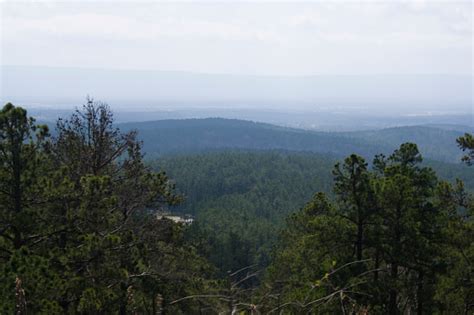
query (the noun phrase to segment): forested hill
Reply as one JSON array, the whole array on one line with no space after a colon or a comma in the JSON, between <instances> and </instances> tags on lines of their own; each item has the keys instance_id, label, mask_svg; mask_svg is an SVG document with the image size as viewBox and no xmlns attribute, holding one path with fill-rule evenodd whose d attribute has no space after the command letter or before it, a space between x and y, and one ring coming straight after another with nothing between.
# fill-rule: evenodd
<instances>
[{"instance_id":1,"label":"forested hill","mask_svg":"<svg viewBox=\"0 0 474 315\"><path fill-rule=\"evenodd\" d=\"M314 153L307 153L272 151L226 151L166 156L149 162L156 171L165 171L176 183L178 191L185 196L185 200L178 210L181 212L196 215L203 209L215 206L218 200L218 207L225 208L224 204L252 205L261 215L277 222L289 213L302 206L315 192L320 191L331 194L333 181L332 171L335 164L341 160L333 156ZM474 169L462 164L454 164L424 159L423 164L434 169L441 179L453 183L458 179L462 180L469 191L474 191ZM228 202L230 197L239 196L240 203Z\"/></svg>"},{"instance_id":2,"label":"forested hill","mask_svg":"<svg viewBox=\"0 0 474 315\"><path fill-rule=\"evenodd\" d=\"M334 177L332 173L337 158L323 154L268 151L224 151L199 154L173 155L150 161L151 166L158 171L165 171L173 180L179 193L185 195L185 200L175 211L192 215L196 218L189 235L190 239L205 248L206 256L225 275L226 270L236 270L255 263L266 265L270 259L271 249L278 237L278 232L287 216L301 208L317 192L324 192L332 196ZM426 160L424 164L434 169L441 178L450 182L455 182L457 178L463 180L468 190L474 191L474 168L462 165Z\"/></svg>"},{"instance_id":3,"label":"forested hill","mask_svg":"<svg viewBox=\"0 0 474 315\"><path fill-rule=\"evenodd\" d=\"M379 130L364 131L348 133L346 135L355 139L365 140L371 143L382 147L388 144L393 148L403 143L408 142L417 143L421 152L425 157L441 161L451 162L459 160L462 154L454 140L464 133L468 131L468 127L455 129L449 129L449 126L410 126L391 128Z\"/></svg>"},{"instance_id":4,"label":"forested hill","mask_svg":"<svg viewBox=\"0 0 474 315\"><path fill-rule=\"evenodd\" d=\"M261 150L276 149L292 151L304 151L330 154L341 157L354 153L364 156L373 156L380 153L390 153L403 142L413 142L417 143L423 156L429 159L447 162L458 162L462 153L456 147L455 139L464 132L428 126L403 127L351 133L319 132L281 127L273 125L233 119L209 118L205 119L164 120L145 122L119 124L122 130L138 129L140 139L144 141L144 150L150 157L170 153L188 153L227 149L242 149Z\"/></svg>"}]
</instances>

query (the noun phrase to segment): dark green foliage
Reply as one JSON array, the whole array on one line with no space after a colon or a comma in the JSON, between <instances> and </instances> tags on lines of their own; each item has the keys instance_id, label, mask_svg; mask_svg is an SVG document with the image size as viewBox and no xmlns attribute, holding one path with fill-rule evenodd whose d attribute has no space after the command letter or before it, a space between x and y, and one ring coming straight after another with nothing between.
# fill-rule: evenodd
<instances>
[{"instance_id":1,"label":"dark green foliage","mask_svg":"<svg viewBox=\"0 0 474 315\"><path fill-rule=\"evenodd\" d=\"M457 139L457 142L460 148L465 152L467 151L467 154L461 159L469 165L472 165L474 158L474 138L472 134L466 133L465 134L465 135Z\"/></svg>"},{"instance_id":2,"label":"dark green foliage","mask_svg":"<svg viewBox=\"0 0 474 315\"><path fill-rule=\"evenodd\" d=\"M266 310L277 310L292 314L309 313L319 311L323 313L336 313L340 310L339 306L325 306L325 298L346 285L347 275L346 269L341 273L336 274L334 278L330 277L331 271L340 266L346 261L350 260L354 252L351 236L356 231L349 226L344 218L337 215L335 208L323 193L317 193L309 203L298 212L288 217L286 228L282 231L279 245L276 249L274 259L268 270L268 277L265 282L265 288L278 297L269 304L264 306ZM336 302L340 296L336 296Z\"/></svg>"},{"instance_id":3,"label":"dark green foliage","mask_svg":"<svg viewBox=\"0 0 474 315\"><path fill-rule=\"evenodd\" d=\"M309 197L317 190L330 191L331 174L330 170L334 162L331 157L305 154L288 154L276 152L222 152L183 156L175 156L164 158L152 163L155 168L165 170L176 181L177 189L186 196L186 200L175 211L195 215L196 219L187 234L209 258L224 274L229 270L236 270L255 263L264 266L268 264L270 249L276 237L278 228L284 223L284 219L292 210L302 206Z\"/></svg>"},{"instance_id":4,"label":"dark green foliage","mask_svg":"<svg viewBox=\"0 0 474 315\"><path fill-rule=\"evenodd\" d=\"M133 133L124 134L114 128L111 112L105 104L89 101L82 110L75 113L68 119L58 121L55 138L49 140L46 128L34 125L34 120L27 117L26 110L7 104L0 113L0 271L0 313L22 313L26 302L27 311L36 314L51 314L156 313L157 308L168 309L171 313L194 312L198 305L192 301L181 303L178 308L169 304L175 299L208 289L208 278L213 270L184 239L182 227L167 220L157 220L153 212L166 205L173 205L180 201L173 191L173 186L164 173L155 173L143 164L140 146ZM25 303L15 303L15 293L24 292Z\"/></svg>"},{"instance_id":5,"label":"dark green foliage","mask_svg":"<svg viewBox=\"0 0 474 315\"><path fill-rule=\"evenodd\" d=\"M334 154L341 156L349 152L368 153L373 154L377 152L375 147L361 140L350 139L341 134L321 132L316 132L280 127L268 124L229 119L211 118L205 119L171 120L148 122L120 124L126 130L139 130L140 139L144 141L144 149L150 156L174 153L191 153L230 149L263 150L281 150L302 151Z\"/></svg>"},{"instance_id":6,"label":"dark green foliage","mask_svg":"<svg viewBox=\"0 0 474 315\"><path fill-rule=\"evenodd\" d=\"M431 160L424 160L423 165L427 166L435 170L439 177L440 178L454 184L457 179L462 180L465 186L466 190L470 191L474 191L474 168L468 166L464 164L457 164L445 163L437 161Z\"/></svg>"},{"instance_id":7,"label":"dark green foliage","mask_svg":"<svg viewBox=\"0 0 474 315\"><path fill-rule=\"evenodd\" d=\"M24 109L7 104L0 113L0 312L23 314L173 314L256 313L325 314L348 313L395 314L407 313L430 314L467 314L472 313L474 242L472 187L473 170L467 166L430 161L424 163L415 143L405 143L387 157L379 153L371 164L355 153L333 167L336 158L331 156L279 151L229 151L169 157L145 164L136 132L124 133L114 127L112 115L107 105L89 101L84 107L65 120L59 120L52 138L45 126L37 126ZM181 150L185 138L191 150L230 148L271 148L331 152L338 156L349 150L359 153L374 152L376 147L341 134L336 136L235 121L210 120L212 127L195 120L177 132L174 126L160 125L160 139L148 143L153 153L160 152L153 146L165 144L165 152ZM155 217L157 209L195 215L195 222L188 226ZM463 160L471 163L472 137L467 134L457 142L468 154ZM145 137L155 137L156 125L150 122L151 133L145 132ZM175 182L162 171L167 170Z\"/></svg>"},{"instance_id":8,"label":"dark green foliage","mask_svg":"<svg viewBox=\"0 0 474 315\"><path fill-rule=\"evenodd\" d=\"M249 264L258 263L264 267L270 261L269 252L277 236L278 230L284 223L284 218L291 212L303 206L316 190L332 194L332 179L331 170L336 159L330 156L292 152L262 151L226 151L202 154L169 156L149 163L158 170L166 170L168 175L173 178L177 186L177 190L185 196L185 201L172 211L194 215L196 219L187 235L220 270L222 275L229 270L236 270ZM454 183L456 178L466 179L466 188L470 189L474 188L474 170L465 166L432 161L426 161L423 165L433 166L444 178ZM365 211L372 211L373 196L365 196L364 207L358 206ZM364 218L361 225L372 224ZM237 248L234 242L241 242L242 246ZM351 207L346 206L348 212L354 211ZM365 183L368 179L368 174L364 174ZM339 189L342 194L346 184Z\"/></svg>"},{"instance_id":9,"label":"dark green foliage","mask_svg":"<svg viewBox=\"0 0 474 315\"><path fill-rule=\"evenodd\" d=\"M300 206L310 197L315 190L331 191L331 169L336 159L330 156L299 153L289 153L273 151L227 151L212 153L187 155L168 156L156 161L151 161L151 165L158 170L166 170L168 175L176 182L178 192L185 194L186 199L177 210L184 213L197 214L198 209L207 208L216 204L215 199L220 198L228 198L232 196L239 196L251 203L259 216L275 220L281 220L280 211L285 216L293 205ZM216 201L219 206L227 203ZM272 201L271 206L264 203Z\"/></svg>"},{"instance_id":10,"label":"dark green foliage","mask_svg":"<svg viewBox=\"0 0 474 315\"><path fill-rule=\"evenodd\" d=\"M371 218L376 210L374 192L370 186L370 173L369 175L367 164L363 158L354 154L345 159L343 166L337 163L333 172L335 181L334 190L340 204L339 208L342 215L354 225L356 229L355 245L356 257L358 261L362 260L362 253L366 241L364 232Z\"/></svg>"},{"instance_id":11,"label":"dark green foliage","mask_svg":"<svg viewBox=\"0 0 474 315\"><path fill-rule=\"evenodd\" d=\"M421 314L468 314L472 309L472 250L473 246L472 229L472 201L465 192L461 182L454 186L438 180L433 170L420 165L422 159L415 144L405 143L387 158L382 155L377 156L373 163L375 169L371 172L362 158L355 155L348 157L343 164L337 164L335 170L335 199L332 203L322 194L318 194L301 211L289 217L287 226L283 231L265 282L269 292L279 298L265 307L293 313L310 312L320 313L357 312L368 312L376 314L399 314L410 312Z\"/></svg>"},{"instance_id":12,"label":"dark green foliage","mask_svg":"<svg viewBox=\"0 0 474 315\"><path fill-rule=\"evenodd\" d=\"M209 118L209 119L168 120L132 123L124 123L119 126L124 130L138 130L140 139L144 141L144 150L149 157L159 156L172 153L192 153L230 149L259 150L277 150L300 151L329 154L342 158L353 153L363 156L373 156L380 153L389 154L402 143L408 142L417 143L424 157L444 162L457 163L461 155L455 143L456 138L462 135L461 131L450 130L426 126L411 126L370 131L341 133L335 132L317 132L299 129L286 128L268 124L232 119Z\"/></svg>"}]
</instances>

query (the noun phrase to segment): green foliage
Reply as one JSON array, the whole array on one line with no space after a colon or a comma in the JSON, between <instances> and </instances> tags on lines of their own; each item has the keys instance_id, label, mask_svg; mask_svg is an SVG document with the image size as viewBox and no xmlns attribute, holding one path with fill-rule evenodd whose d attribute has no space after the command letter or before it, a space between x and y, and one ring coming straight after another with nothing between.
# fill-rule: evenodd
<instances>
[{"instance_id":1,"label":"green foliage","mask_svg":"<svg viewBox=\"0 0 474 315\"><path fill-rule=\"evenodd\" d=\"M290 217L274 253L274 259L268 270L264 295L274 295L279 297L264 307L293 313L310 312L322 313L353 312L369 312L377 314L398 314L407 312L430 313L468 313L472 308L472 248L473 244L472 203L460 182L455 186L438 180L432 169L420 166L422 159L415 144L406 143L387 158L381 155L374 158L374 171L369 171L363 159L355 155L348 157L343 164L337 164L335 168L335 200L331 203L324 194L318 194L301 210ZM460 207L470 208L463 211Z\"/></svg>"},{"instance_id":2,"label":"green foliage","mask_svg":"<svg viewBox=\"0 0 474 315\"><path fill-rule=\"evenodd\" d=\"M465 152L467 151L466 155L462 157L462 160L468 164L468 165L472 165L474 158L474 138L472 134L466 133L465 134L465 135L457 139L457 142L460 148Z\"/></svg>"},{"instance_id":3,"label":"green foliage","mask_svg":"<svg viewBox=\"0 0 474 315\"><path fill-rule=\"evenodd\" d=\"M445 268L446 272L439 275L437 279L437 284L435 294L435 300L439 302L441 312L452 314L468 314L473 311L474 291L474 223L473 219L474 211L474 200L465 193L462 182L458 182L456 186L443 184L438 187L438 193L440 197L440 203L446 210L446 214L449 219L449 223L445 228L446 242L443 243L441 250L445 259ZM456 215L459 213L463 214L460 216Z\"/></svg>"},{"instance_id":4,"label":"green foliage","mask_svg":"<svg viewBox=\"0 0 474 315\"><path fill-rule=\"evenodd\" d=\"M445 163L437 161L431 160L424 160L422 164L435 170L438 175L438 177L450 183L455 184L458 179L464 183L466 190L473 192L474 190L474 168L470 167L465 164L457 164Z\"/></svg>"},{"instance_id":5,"label":"green foliage","mask_svg":"<svg viewBox=\"0 0 474 315\"><path fill-rule=\"evenodd\" d=\"M222 277L229 270L233 271L256 263L263 267L269 263L269 254L277 235L278 228L284 224L284 218L294 209L301 207L316 190L330 191L331 175L330 171L333 161L330 157L304 154L287 154L279 152L253 152L231 151L224 152L182 156L174 156L151 162L155 168L165 170L176 181L177 189L186 196L185 200L175 211L195 215L195 221L186 234L220 271Z\"/></svg>"},{"instance_id":6,"label":"green foliage","mask_svg":"<svg viewBox=\"0 0 474 315\"><path fill-rule=\"evenodd\" d=\"M456 146L455 141L463 132L447 129L443 129L443 126L427 126L407 126L390 128L378 130L364 131L358 131L344 134L349 137L362 141L366 141L378 147L379 151L387 154L396 149L400 144L409 142L416 143L424 158L452 163L458 162L461 153ZM363 156L370 156L367 151Z\"/></svg>"},{"instance_id":7,"label":"green foliage","mask_svg":"<svg viewBox=\"0 0 474 315\"><path fill-rule=\"evenodd\" d=\"M225 151L186 155L173 155L150 161L150 165L157 170L166 170L168 175L175 181L178 192L185 196L185 201L171 210L184 214L195 215L195 222L186 233L188 239L197 245L201 252L220 270L220 274L224 275L229 270L236 270L255 263L266 267L271 259L269 254L278 234L278 230L283 226L285 217L295 209L301 208L316 190L332 194L332 179L331 170L336 160L331 156L292 152L270 151ZM465 179L467 190L474 188L474 170L464 166L426 160L422 165L431 166L442 174L442 177L452 182L457 178ZM360 211L374 211L372 196L365 196L365 204L359 206ZM367 186L369 166L365 165L363 185ZM374 225L363 218L362 226ZM353 212L349 202L346 206L346 211ZM242 245L238 248L232 245L231 240Z\"/></svg>"},{"instance_id":8,"label":"green foliage","mask_svg":"<svg viewBox=\"0 0 474 315\"><path fill-rule=\"evenodd\" d=\"M140 139L144 141L144 150L150 158L167 154L193 154L214 151L235 149L248 150L276 150L301 151L334 155L341 158L354 153L362 156L369 157L379 153L389 154L401 144L406 142L417 143L424 157L434 160L452 163L458 162L462 154L456 146L455 140L464 134L460 131L445 129L441 126L408 126L367 131L345 132L318 132L307 130L288 128L262 123L232 119L209 118L203 119L164 120L156 121L125 123L119 126L125 130L138 130Z\"/></svg>"},{"instance_id":9,"label":"green foliage","mask_svg":"<svg viewBox=\"0 0 474 315\"><path fill-rule=\"evenodd\" d=\"M139 130L141 139L144 143L144 150L151 156L182 153L201 153L209 151L236 149L251 150L275 150L280 149L284 150L329 153L341 156L348 152L375 153L376 148L362 140L355 140L336 133L315 132L298 129L286 128L268 124L232 119L210 118L204 119L169 120L120 124L126 130Z\"/></svg>"},{"instance_id":10,"label":"green foliage","mask_svg":"<svg viewBox=\"0 0 474 315\"><path fill-rule=\"evenodd\" d=\"M330 272L342 262L346 261L352 256L353 250L350 237L354 232L342 217L336 215L334 207L323 193L318 193L313 198L301 211L291 215L288 219L286 228L282 231L281 240L276 252L275 258L268 270L268 276L266 282L272 293L277 295L278 299L266 307L294 313L304 313L313 311L317 309L323 312L337 312L335 308L320 308L325 297L333 293L335 289L345 284L344 279L339 273L334 279L329 279Z\"/></svg>"},{"instance_id":11,"label":"green foliage","mask_svg":"<svg viewBox=\"0 0 474 315\"><path fill-rule=\"evenodd\" d=\"M465 166L423 161L418 148L414 143L404 143L389 156L377 155L371 165L355 153L335 165L333 157L305 153L266 151L232 151L169 157L145 164L136 132L124 133L114 127L112 114L107 105L90 101L66 120L59 120L52 138L45 126L37 126L24 109L8 104L0 111L0 313L67 314L175 314L259 312L332 314L341 313L399 314L403 313L460 314L472 312L473 291L474 231L472 216L474 212L472 170ZM219 148L278 148L332 152L339 155L349 149L355 152L373 152L375 147L343 135L327 135L256 124L242 126L242 122L211 120L215 125L229 123L231 128L224 134L199 122L173 137L164 131L151 146L165 142L179 151L178 137L187 137L197 130L210 136L211 143L198 143L196 147ZM195 223L187 226L156 217L156 210L170 210L195 216ZM471 163L472 135L458 138L459 146L469 152L464 161ZM172 182L162 170L167 170L176 182ZM437 170L447 182L440 179L433 169ZM229 137L235 142L225 143Z\"/></svg>"},{"instance_id":12,"label":"green foliage","mask_svg":"<svg viewBox=\"0 0 474 315\"><path fill-rule=\"evenodd\" d=\"M34 119L28 118L25 110L7 103L0 113L0 270L0 313L25 312L15 300L23 290L28 312L42 314L156 313L156 308L167 309L171 312L194 312L198 306L192 301L181 303L178 310L170 302L183 296L207 290L210 282L213 270L184 239L182 227L168 220L157 220L154 214L155 210L178 203L180 199L174 192L174 188L164 173L153 173L143 162L140 145L133 132L125 134L114 128L112 115L107 105L90 101L67 120L58 120L55 138L49 138L46 128L34 125Z\"/></svg>"}]
</instances>

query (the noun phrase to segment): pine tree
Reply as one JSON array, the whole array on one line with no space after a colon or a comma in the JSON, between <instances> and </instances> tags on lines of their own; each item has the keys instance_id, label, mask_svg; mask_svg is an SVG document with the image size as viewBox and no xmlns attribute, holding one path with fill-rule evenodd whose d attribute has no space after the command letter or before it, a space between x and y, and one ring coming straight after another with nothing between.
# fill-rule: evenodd
<instances>
[{"instance_id":1,"label":"pine tree","mask_svg":"<svg viewBox=\"0 0 474 315\"><path fill-rule=\"evenodd\" d=\"M474 138L473 134L465 133L465 135L457 139L457 143L460 148L465 152L467 151L467 154L461 159L469 165L473 165L472 164L474 160Z\"/></svg>"},{"instance_id":2,"label":"pine tree","mask_svg":"<svg viewBox=\"0 0 474 315\"><path fill-rule=\"evenodd\" d=\"M82 110L77 111L68 119L58 121L56 136L52 139L47 139L47 128L35 126L33 118L28 118L24 109L7 104L0 113L0 246L1 250L0 313L20 312L25 302L29 312L53 314L76 313L98 314L109 313L149 313L158 307L176 310L185 309L194 310L195 304L190 301L180 304L178 308L168 305L174 300L200 289L207 290L205 277L213 272L208 263L198 256L193 248L184 242L182 227L170 221L155 219L156 210L176 204L181 198L174 193L174 188L165 173L155 173L145 164L135 132L124 134L114 127L112 114L107 105L89 100ZM21 279L21 303L15 303L15 279ZM156 306L157 296L162 296L161 306Z\"/></svg>"}]
</instances>

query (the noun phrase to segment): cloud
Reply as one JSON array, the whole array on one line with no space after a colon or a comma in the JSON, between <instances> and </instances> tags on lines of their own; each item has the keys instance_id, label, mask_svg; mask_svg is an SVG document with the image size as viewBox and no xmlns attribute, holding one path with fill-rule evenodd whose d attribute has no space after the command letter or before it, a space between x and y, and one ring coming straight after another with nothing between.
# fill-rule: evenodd
<instances>
[{"instance_id":1,"label":"cloud","mask_svg":"<svg viewBox=\"0 0 474 315\"><path fill-rule=\"evenodd\" d=\"M244 2L161 2L131 1L110 3L106 1L34 2L2 3L2 42L3 62L12 64L73 65L81 64L87 67L126 67L219 72L237 72L299 74L308 74L321 72L338 73L365 73L398 71L405 72L465 72L472 53L472 4L465 2L448 3L441 1L334 1L268 3L260 1ZM88 47L95 47L92 54Z\"/></svg>"},{"instance_id":2,"label":"cloud","mask_svg":"<svg viewBox=\"0 0 474 315\"><path fill-rule=\"evenodd\" d=\"M155 40L162 37L182 39L187 38L193 38L240 41L245 40L252 40L278 42L280 39L277 33L263 27L257 27L212 21L201 19L177 17L167 17L153 21L144 21L137 17L128 17L106 14L82 13L83 14L62 15L45 18L6 18L4 22L5 27L4 40L11 40L22 38L42 36L53 37L62 37L66 36L88 38L95 38L111 40Z\"/></svg>"}]
</instances>

